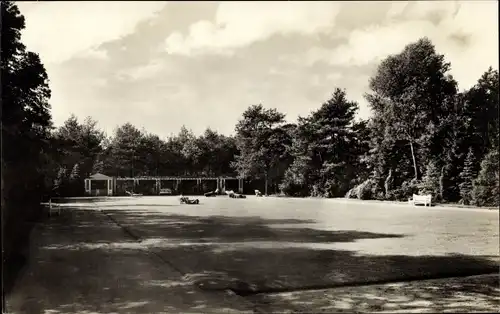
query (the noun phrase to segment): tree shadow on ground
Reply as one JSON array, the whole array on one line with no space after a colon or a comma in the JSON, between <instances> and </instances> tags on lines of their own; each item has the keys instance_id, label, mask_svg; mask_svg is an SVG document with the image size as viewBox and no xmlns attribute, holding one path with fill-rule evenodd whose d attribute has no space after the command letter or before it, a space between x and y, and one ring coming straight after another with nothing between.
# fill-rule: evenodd
<instances>
[{"instance_id":1,"label":"tree shadow on ground","mask_svg":"<svg viewBox=\"0 0 500 314\"><path fill-rule=\"evenodd\" d=\"M291 242L327 243L340 242L350 242L362 239L393 238L401 238L405 235L352 231L348 230L328 231L299 226L315 224L315 220L287 219L265 219L258 217L197 216L157 214L139 210L134 211L106 210L103 212L141 240L164 238L181 241L190 240L197 240L201 242L241 242L264 241Z\"/></svg>"},{"instance_id":2,"label":"tree shadow on ground","mask_svg":"<svg viewBox=\"0 0 500 314\"><path fill-rule=\"evenodd\" d=\"M244 311L243 306L226 299L226 295L222 293L216 295L203 293L195 286L183 280L183 276L163 263L160 259L139 246L137 242L126 235L120 227L107 217L98 211L76 209L64 211L60 217L53 217L36 227L28 265L7 296L7 311L15 313L109 313L113 312L128 313L181 313L185 312L212 313L226 312L231 309Z\"/></svg>"},{"instance_id":3,"label":"tree shadow on ground","mask_svg":"<svg viewBox=\"0 0 500 314\"><path fill-rule=\"evenodd\" d=\"M284 302L294 309L300 308L316 312L319 307L303 299L289 303L285 293L403 280L478 274L498 271L498 264L485 257L475 257L459 255L439 256L382 256L360 255L355 252L337 249L329 244L367 239L401 238L405 235L380 234L347 230L341 231L326 231L300 226L313 222L300 220L269 220L256 217L245 217L164 215L145 211L86 211L74 209L48 222L42 231L32 263L36 264L19 283L19 293L13 293L10 303L13 308L32 313L50 309L55 313L83 313L87 311L107 312L120 311L139 313L178 312L221 312L228 308L244 310L247 299L260 310L266 312L278 309L272 305ZM428 293L432 302L445 295L465 293L465 286ZM230 291L245 298L230 297L223 291ZM214 297L224 300L225 304L213 302ZM268 297L272 295L279 296L274 303ZM332 307L323 309L331 312Z\"/></svg>"},{"instance_id":4,"label":"tree shadow on ground","mask_svg":"<svg viewBox=\"0 0 500 314\"><path fill-rule=\"evenodd\" d=\"M315 313L362 312L396 312L400 313L407 312L447 312L451 313L492 312L497 312L500 305L499 275L482 276L464 277L422 281L403 282L381 285L372 285L357 287L343 287L334 289L290 292L291 293L261 294L251 296L246 299L253 302L257 308L264 312L310 312L312 308Z\"/></svg>"}]
</instances>

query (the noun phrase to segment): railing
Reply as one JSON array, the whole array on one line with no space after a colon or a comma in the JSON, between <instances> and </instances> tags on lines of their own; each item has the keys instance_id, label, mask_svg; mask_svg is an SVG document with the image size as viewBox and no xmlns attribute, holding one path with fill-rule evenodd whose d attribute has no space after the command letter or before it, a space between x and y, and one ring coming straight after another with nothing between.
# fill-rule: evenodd
<instances>
[{"instance_id":1,"label":"railing","mask_svg":"<svg viewBox=\"0 0 500 314\"><path fill-rule=\"evenodd\" d=\"M185 176L142 176L140 177L117 177L116 179L117 181L132 180L239 180L244 178L234 177L207 177Z\"/></svg>"}]
</instances>

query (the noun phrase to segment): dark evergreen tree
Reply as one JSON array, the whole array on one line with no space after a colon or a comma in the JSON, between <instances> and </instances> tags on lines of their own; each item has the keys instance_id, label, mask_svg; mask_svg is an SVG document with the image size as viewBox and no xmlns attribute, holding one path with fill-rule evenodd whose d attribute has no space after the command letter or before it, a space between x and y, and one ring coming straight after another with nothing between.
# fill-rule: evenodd
<instances>
[{"instance_id":1,"label":"dark evergreen tree","mask_svg":"<svg viewBox=\"0 0 500 314\"><path fill-rule=\"evenodd\" d=\"M462 181L459 185L461 200L459 201L463 204L468 205L472 202L473 181L476 177L474 152L472 148L470 148L467 155L462 172L460 173L460 177Z\"/></svg>"},{"instance_id":2,"label":"dark evergreen tree","mask_svg":"<svg viewBox=\"0 0 500 314\"><path fill-rule=\"evenodd\" d=\"M500 206L499 167L499 153L496 149L489 152L482 161L480 170L477 179L475 180L472 195L473 203L478 206Z\"/></svg>"}]
</instances>

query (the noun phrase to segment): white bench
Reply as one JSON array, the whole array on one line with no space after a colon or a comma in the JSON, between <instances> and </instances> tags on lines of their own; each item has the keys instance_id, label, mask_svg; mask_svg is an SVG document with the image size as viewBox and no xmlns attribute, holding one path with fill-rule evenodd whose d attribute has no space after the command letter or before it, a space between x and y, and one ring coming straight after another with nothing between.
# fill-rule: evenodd
<instances>
[{"instance_id":1,"label":"white bench","mask_svg":"<svg viewBox=\"0 0 500 314\"><path fill-rule=\"evenodd\" d=\"M415 206L417 204L422 204L425 206L429 205L430 207L431 205L432 195L419 195L413 194L413 198L409 200L409 203L414 205Z\"/></svg>"},{"instance_id":2,"label":"white bench","mask_svg":"<svg viewBox=\"0 0 500 314\"><path fill-rule=\"evenodd\" d=\"M58 217L59 216L61 212L61 209L59 205L57 204L53 204L50 199L48 204L49 210L49 217L56 213L57 213Z\"/></svg>"}]
</instances>

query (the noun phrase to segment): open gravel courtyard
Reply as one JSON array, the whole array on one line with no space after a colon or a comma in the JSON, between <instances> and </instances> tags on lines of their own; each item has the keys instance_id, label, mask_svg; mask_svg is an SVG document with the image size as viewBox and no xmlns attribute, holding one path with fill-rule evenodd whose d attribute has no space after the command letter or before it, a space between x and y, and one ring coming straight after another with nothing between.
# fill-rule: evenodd
<instances>
[{"instance_id":1,"label":"open gravel courtyard","mask_svg":"<svg viewBox=\"0 0 500 314\"><path fill-rule=\"evenodd\" d=\"M441 291L431 279L482 275L498 273L498 211L493 210L411 206L404 204L327 199L249 198L245 199L211 198L200 197L200 205L180 205L177 197L140 197L136 198L110 198L98 200L72 200L64 205L62 216L50 218L41 228L31 263L15 287L9 301L13 309L32 305L31 309L52 309L53 313L78 312L91 309L96 312L196 312L219 311L224 308L262 312L277 311L378 311L424 309L438 311L449 309L489 310L498 306L498 278L494 276L480 282L476 279L453 279L458 281ZM225 306L205 307L187 306L207 297L223 299ZM116 300L103 297L110 293L136 306L120 308ZM38 265L43 257L60 266L48 266L42 271ZM57 279L57 268L63 275L66 265L72 265L64 279ZM51 291L40 300L33 297L43 289ZM167 290L174 286L183 286L183 292ZM63 288L62 280L70 287L71 293ZM182 293L192 295L191 299L181 298ZM447 307L447 296L455 306ZM456 294L466 297L456 301ZM122 290L128 291L126 295L119 297ZM471 303L470 298L481 301ZM399 288L388 288L400 284Z\"/></svg>"}]
</instances>

